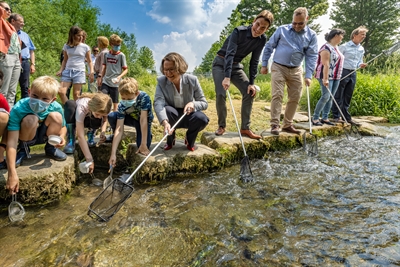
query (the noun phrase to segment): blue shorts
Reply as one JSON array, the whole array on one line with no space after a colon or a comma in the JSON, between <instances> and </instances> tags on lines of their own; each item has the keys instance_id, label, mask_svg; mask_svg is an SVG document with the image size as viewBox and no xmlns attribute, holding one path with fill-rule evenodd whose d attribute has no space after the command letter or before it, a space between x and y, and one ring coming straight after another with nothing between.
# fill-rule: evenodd
<instances>
[{"instance_id":1,"label":"blue shorts","mask_svg":"<svg viewBox=\"0 0 400 267\"><path fill-rule=\"evenodd\" d=\"M66 69L62 72L61 81L62 82L66 82L74 84L85 84L86 82L86 76L85 71L76 70L70 69Z\"/></svg>"}]
</instances>

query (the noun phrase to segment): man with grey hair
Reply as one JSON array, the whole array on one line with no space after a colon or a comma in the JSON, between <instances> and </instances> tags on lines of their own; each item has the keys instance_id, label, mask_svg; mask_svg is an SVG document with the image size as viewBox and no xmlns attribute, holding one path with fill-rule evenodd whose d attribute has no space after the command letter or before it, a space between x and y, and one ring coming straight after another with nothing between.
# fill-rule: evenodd
<instances>
[{"instance_id":1,"label":"man with grey hair","mask_svg":"<svg viewBox=\"0 0 400 267\"><path fill-rule=\"evenodd\" d=\"M351 41L345 43L339 46L339 50L344 56L342 79L336 92L335 96L335 100L338 104L340 111L336 105L332 105L333 122L345 122L341 120L341 111L347 122L352 124L359 125L359 123L353 121L349 112L349 109L356 82L356 70L359 68L364 68L368 65L363 62L364 49L361 43L365 38L368 31L367 27L361 26L351 32Z\"/></svg>"},{"instance_id":2,"label":"man with grey hair","mask_svg":"<svg viewBox=\"0 0 400 267\"><path fill-rule=\"evenodd\" d=\"M294 11L292 23L278 27L265 46L262 61L261 74L268 74L268 62L275 49L271 71L272 98L271 103L271 133L275 135L279 135L280 119L285 83L287 87L288 99L286 106L282 130L289 133L300 134L300 131L293 128L293 120L301 95L303 83L303 72L302 63L305 58L305 85L310 87L312 75L314 71L318 55L317 34L306 25L309 18L307 9L303 7L299 7Z\"/></svg>"},{"instance_id":3,"label":"man with grey hair","mask_svg":"<svg viewBox=\"0 0 400 267\"><path fill-rule=\"evenodd\" d=\"M21 14L12 13L8 20L14 27L17 32L20 39L22 43L21 58L21 73L19 79L19 83L21 90L21 99L24 98L29 97L28 90L30 84L29 79L31 74L32 74L36 71L35 66L35 55L34 50L36 49L31 39L27 33L22 30L24 23L24 19Z\"/></svg>"}]
</instances>

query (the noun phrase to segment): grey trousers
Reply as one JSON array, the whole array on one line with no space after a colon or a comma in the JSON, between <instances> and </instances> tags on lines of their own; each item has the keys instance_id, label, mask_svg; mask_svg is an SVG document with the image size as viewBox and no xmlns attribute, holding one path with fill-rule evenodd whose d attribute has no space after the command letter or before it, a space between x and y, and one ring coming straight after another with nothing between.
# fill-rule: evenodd
<instances>
[{"instance_id":1,"label":"grey trousers","mask_svg":"<svg viewBox=\"0 0 400 267\"><path fill-rule=\"evenodd\" d=\"M3 73L4 77L3 78L3 83L0 92L4 95L11 109L13 107L15 99L16 91L21 71L21 65L19 57L19 54L7 54L4 60L0 60L0 69Z\"/></svg>"},{"instance_id":2,"label":"grey trousers","mask_svg":"<svg viewBox=\"0 0 400 267\"><path fill-rule=\"evenodd\" d=\"M235 85L238 88L242 95L241 118L241 129L246 130L250 129L250 118L254 99L251 95L247 93L249 83L249 79L243 70L243 65L239 63L235 63L232 65L231 80L231 84ZM226 92L222 85L222 82L225 77L224 66L224 59L218 56L216 56L213 62L212 69L212 73L215 87L216 97L216 107L218 119L218 125L225 128L226 126L227 109L226 106Z\"/></svg>"}]
</instances>

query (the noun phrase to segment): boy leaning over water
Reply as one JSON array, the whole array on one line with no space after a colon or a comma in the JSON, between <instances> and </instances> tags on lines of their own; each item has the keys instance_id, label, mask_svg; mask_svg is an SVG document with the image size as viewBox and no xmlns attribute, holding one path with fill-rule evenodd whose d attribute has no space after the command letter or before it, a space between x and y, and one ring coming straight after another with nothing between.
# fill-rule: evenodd
<instances>
[{"instance_id":1,"label":"boy leaning over water","mask_svg":"<svg viewBox=\"0 0 400 267\"><path fill-rule=\"evenodd\" d=\"M136 143L138 148L137 152L147 156L150 153L149 149L152 140L151 125L154 117L152 111L152 105L150 97L147 93L138 90L138 84L136 80L128 77L121 81L118 89L122 99L118 105L118 111L110 113L108 116L108 121L113 131L114 135L112 146L111 155L109 160L109 164L115 166L116 162L116 152L124 131L124 125L135 127L136 131Z\"/></svg>"},{"instance_id":2,"label":"boy leaning over water","mask_svg":"<svg viewBox=\"0 0 400 267\"><path fill-rule=\"evenodd\" d=\"M56 102L56 97L60 87L60 83L52 77L46 76L41 76L33 81L31 87L29 94L30 98L24 98L17 102L11 111L9 120L7 146L6 150L8 170L8 177L6 187L12 195L19 191L19 178L16 169L26 157L30 157L30 150L29 146L46 143L45 148L45 153L47 157L58 161L62 161L66 160L66 154L57 148L64 146L64 138L66 131L64 115L62 106ZM62 141L56 147L48 143L47 140L50 135L60 136Z\"/></svg>"}]
</instances>

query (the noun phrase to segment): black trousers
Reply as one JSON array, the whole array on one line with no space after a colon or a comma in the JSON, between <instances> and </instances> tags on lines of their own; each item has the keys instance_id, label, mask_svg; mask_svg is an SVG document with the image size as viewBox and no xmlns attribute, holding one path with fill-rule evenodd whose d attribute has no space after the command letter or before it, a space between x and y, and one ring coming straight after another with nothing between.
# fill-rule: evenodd
<instances>
[{"instance_id":1,"label":"black trousers","mask_svg":"<svg viewBox=\"0 0 400 267\"><path fill-rule=\"evenodd\" d=\"M29 79L30 77L30 61L28 60L24 60L23 58L21 65L21 73L19 79L19 83L21 90L21 99L24 98L29 97L28 90L30 83Z\"/></svg>"},{"instance_id":2,"label":"black trousers","mask_svg":"<svg viewBox=\"0 0 400 267\"><path fill-rule=\"evenodd\" d=\"M197 136L199 132L205 128L208 124L209 120L207 116L203 112L199 111L195 111L184 117L177 126L176 128L183 128L188 129L186 133L186 139L191 147L194 147L195 141ZM181 118L184 112L183 108L175 108L171 106L165 106L167 116L171 127ZM172 135L167 137L167 143L172 146L172 143L175 138L175 130Z\"/></svg>"},{"instance_id":3,"label":"black trousers","mask_svg":"<svg viewBox=\"0 0 400 267\"><path fill-rule=\"evenodd\" d=\"M335 95L335 99L346 120L349 121L351 120L351 116L349 112L349 109L356 82L356 72L355 72L350 75L342 80L341 80ZM333 103L332 108L333 119L337 119L341 117L341 114L337 107L335 103ZM349 73L353 71L354 70L343 69L342 77L346 77Z\"/></svg>"}]
</instances>

